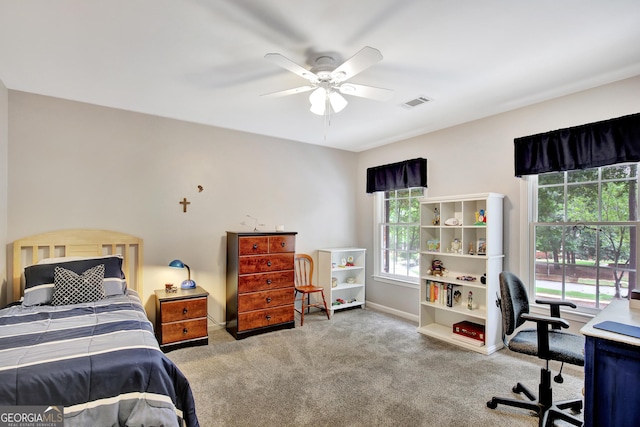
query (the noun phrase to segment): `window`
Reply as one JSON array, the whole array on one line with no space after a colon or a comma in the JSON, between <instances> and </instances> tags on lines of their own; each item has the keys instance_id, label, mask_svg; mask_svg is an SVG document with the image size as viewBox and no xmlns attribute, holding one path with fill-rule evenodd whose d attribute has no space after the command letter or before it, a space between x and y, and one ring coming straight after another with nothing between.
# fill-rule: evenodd
<instances>
[{"instance_id":1,"label":"window","mask_svg":"<svg viewBox=\"0 0 640 427\"><path fill-rule=\"evenodd\" d=\"M613 298L627 298L630 289L635 289L638 249L637 235L638 217L638 163L629 163L589 169L547 173L532 177L533 203L532 241L534 289L536 298L557 299L563 298L573 302L584 312L594 312L605 307Z\"/></svg>"},{"instance_id":2,"label":"window","mask_svg":"<svg viewBox=\"0 0 640 427\"><path fill-rule=\"evenodd\" d=\"M409 188L376 193L377 200L376 231L377 237L376 241L377 255L375 262L377 275L388 278L419 283L420 219L420 199L424 194L424 187Z\"/></svg>"}]
</instances>

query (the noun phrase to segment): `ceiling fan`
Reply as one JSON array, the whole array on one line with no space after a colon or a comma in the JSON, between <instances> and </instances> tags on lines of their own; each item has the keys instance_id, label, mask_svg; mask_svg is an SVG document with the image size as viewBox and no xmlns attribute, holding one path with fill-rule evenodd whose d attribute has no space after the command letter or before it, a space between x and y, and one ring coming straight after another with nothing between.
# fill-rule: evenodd
<instances>
[{"instance_id":1,"label":"ceiling fan","mask_svg":"<svg viewBox=\"0 0 640 427\"><path fill-rule=\"evenodd\" d=\"M269 53L265 55L266 59L308 80L309 84L299 87L262 95L269 97L278 97L312 91L309 97L311 105L310 111L315 114L322 115L328 114L332 111L336 113L344 109L348 102L341 94L362 97L382 101L388 100L393 94L392 90L346 82L352 77L380 61L383 57L379 50L366 46L339 66L336 65L336 59L329 54L317 56L313 62L312 68L308 70L278 53Z\"/></svg>"}]
</instances>

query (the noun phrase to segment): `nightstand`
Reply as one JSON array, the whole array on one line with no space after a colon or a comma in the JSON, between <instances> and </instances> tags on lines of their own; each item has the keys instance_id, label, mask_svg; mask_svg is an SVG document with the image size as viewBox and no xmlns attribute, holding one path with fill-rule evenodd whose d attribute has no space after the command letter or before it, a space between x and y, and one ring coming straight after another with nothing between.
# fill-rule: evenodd
<instances>
[{"instance_id":1,"label":"nightstand","mask_svg":"<svg viewBox=\"0 0 640 427\"><path fill-rule=\"evenodd\" d=\"M208 344L208 335L207 306L208 292L199 286L193 289L179 289L175 292L168 292L164 290L156 290L156 335L161 348L165 352L184 347Z\"/></svg>"}]
</instances>

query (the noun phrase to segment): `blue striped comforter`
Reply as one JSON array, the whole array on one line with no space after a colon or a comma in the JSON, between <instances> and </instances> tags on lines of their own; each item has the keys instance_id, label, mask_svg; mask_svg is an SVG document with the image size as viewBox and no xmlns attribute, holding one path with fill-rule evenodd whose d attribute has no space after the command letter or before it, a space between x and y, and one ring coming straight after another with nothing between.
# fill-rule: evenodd
<instances>
[{"instance_id":1,"label":"blue striped comforter","mask_svg":"<svg viewBox=\"0 0 640 427\"><path fill-rule=\"evenodd\" d=\"M64 306L9 307L0 311L0 405L64 405L65 426L199 426L189 383L180 371L160 350L150 322L136 293L128 289L126 295L112 297L98 302Z\"/></svg>"}]
</instances>

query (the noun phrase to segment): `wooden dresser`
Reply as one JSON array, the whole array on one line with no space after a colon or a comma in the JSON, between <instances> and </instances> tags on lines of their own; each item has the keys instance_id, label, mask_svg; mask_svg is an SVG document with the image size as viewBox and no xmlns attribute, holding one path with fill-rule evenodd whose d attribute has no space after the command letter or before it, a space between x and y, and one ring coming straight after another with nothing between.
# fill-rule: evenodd
<instances>
[{"instance_id":1,"label":"wooden dresser","mask_svg":"<svg viewBox=\"0 0 640 427\"><path fill-rule=\"evenodd\" d=\"M234 338L239 339L258 334L286 328L294 328L294 257L296 232L279 232L275 233L259 232L227 232L226 329Z\"/></svg>"},{"instance_id":2,"label":"wooden dresser","mask_svg":"<svg viewBox=\"0 0 640 427\"><path fill-rule=\"evenodd\" d=\"M199 286L193 289L179 289L175 292L169 293L164 290L156 290L156 335L161 348L164 352L183 347L208 344L207 298L209 293Z\"/></svg>"}]
</instances>

